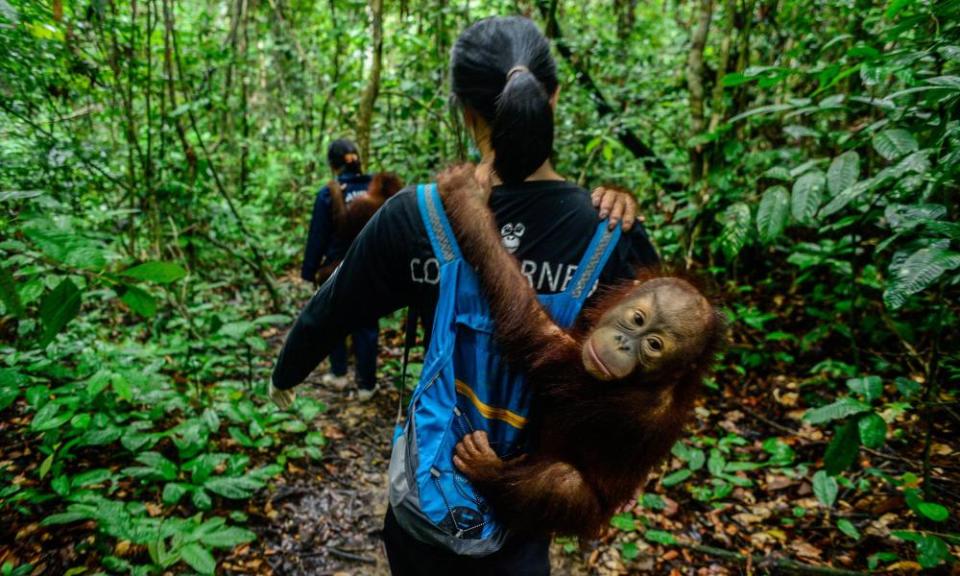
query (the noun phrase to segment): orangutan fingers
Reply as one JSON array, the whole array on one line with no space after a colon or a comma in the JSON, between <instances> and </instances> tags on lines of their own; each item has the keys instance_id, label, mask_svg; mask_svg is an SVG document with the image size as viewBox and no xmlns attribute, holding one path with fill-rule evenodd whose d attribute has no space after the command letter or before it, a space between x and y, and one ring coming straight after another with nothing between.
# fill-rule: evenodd
<instances>
[{"instance_id":1,"label":"orangutan fingers","mask_svg":"<svg viewBox=\"0 0 960 576\"><path fill-rule=\"evenodd\" d=\"M600 204L598 217L601 219L607 218L611 212L618 197L618 192L611 189L604 189Z\"/></svg>"},{"instance_id":2,"label":"orangutan fingers","mask_svg":"<svg viewBox=\"0 0 960 576\"><path fill-rule=\"evenodd\" d=\"M622 222L622 229L624 232L628 232L636 222L638 209L636 202L628 202L626 208Z\"/></svg>"},{"instance_id":3,"label":"orangutan fingers","mask_svg":"<svg viewBox=\"0 0 960 576\"><path fill-rule=\"evenodd\" d=\"M471 457L475 457L479 454L479 450L476 445L472 434L466 434L462 439L460 443L464 445L468 455Z\"/></svg>"},{"instance_id":4,"label":"orangutan fingers","mask_svg":"<svg viewBox=\"0 0 960 576\"><path fill-rule=\"evenodd\" d=\"M455 454L461 458L468 459L470 455L467 448L462 441L456 445L455 450Z\"/></svg>"}]
</instances>

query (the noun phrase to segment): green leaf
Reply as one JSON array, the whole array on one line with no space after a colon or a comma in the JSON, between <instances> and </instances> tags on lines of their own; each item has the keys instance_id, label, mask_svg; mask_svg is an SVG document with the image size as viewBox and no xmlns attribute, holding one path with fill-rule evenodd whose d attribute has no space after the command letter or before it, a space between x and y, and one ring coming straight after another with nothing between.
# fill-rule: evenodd
<instances>
[{"instance_id":1,"label":"green leaf","mask_svg":"<svg viewBox=\"0 0 960 576\"><path fill-rule=\"evenodd\" d=\"M11 273L4 267L0 264L0 299L11 314L18 318L22 318L24 314L24 308L17 290L15 281Z\"/></svg>"},{"instance_id":2,"label":"green leaf","mask_svg":"<svg viewBox=\"0 0 960 576\"><path fill-rule=\"evenodd\" d=\"M764 172L764 176L768 178L780 180L785 181L789 181L792 179L790 175L790 171L786 168L781 166L775 166L770 168Z\"/></svg>"},{"instance_id":3,"label":"green leaf","mask_svg":"<svg viewBox=\"0 0 960 576\"><path fill-rule=\"evenodd\" d=\"M916 511L923 516L930 520L937 522L945 522L949 517L949 512L947 508L939 504L930 502L921 502L916 505Z\"/></svg>"},{"instance_id":4,"label":"green leaf","mask_svg":"<svg viewBox=\"0 0 960 576\"><path fill-rule=\"evenodd\" d=\"M4 388L0 388L0 411L5 409L12 404L19 397L20 393L18 389Z\"/></svg>"},{"instance_id":5,"label":"green leaf","mask_svg":"<svg viewBox=\"0 0 960 576\"><path fill-rule=\"evenodd\" d=\"M824 174L819 169L802 174L793 185L791 201L791 211L794 219L800 224L812 224L815 216L821 204L825 182Z\"/></svg>"},{"instance_id":6,"label":"green leaf","mask_svg":"<svg viewBox=\"0 0 960 576\"><path fill-rule=\"evenodd\" d=\"M112 443L121 438L122 434L122 430L118 427L111 424L101 428L88 430L79 440L78 445L83 446L98 446Z\"/></svg>"},{"instance_id":7,"label":"green leaf","mask_svg":"<svg viewBox=\"0 0 960 576\"><path fill-rule=\"evenodd\" d=\"M204 487L214 493L227 498L236 499L243 499L248 498L257 490L263 486L263 482L244 477L219 477L209 479L204 482Z\"/></svg>"},{"instance_id":8,"label":"green leaf","mask_svg":"<svg viewBox=\"0 0 960 576\"><path fill-rule=\"evenodd\" d=\"M182 560L192 568L202 574L214 574L216 569L216 561L210 552L202 546L196 543L191 543L183 547L180 552Z\"/></svg>"},{"instance_id":9,"label":"green leaf","mask_svg":"<svg viewBox=\"0 0 960 576\"><path fill-rule=\"evenodd\" d=\"M44 405L35 415L31 423L31 429L35 431L46 431L58 428L71 419L74 413L74 410L67 408L61 411L64 406L60 401L53 401Z\"/></svg>"},{"instance_id":10,"label":"green leaf","mask_svg":"<svg viewBox=\"0 0 960 576\"><path fill-rule=\"evenodd\" d=\"M888 20L892 20L906 7L914 3L915 0L891 0L888 5L885 16Z\"/></svg>"},{"instance_id":11,"label":"green leaf","mask_svg":"<svg viewBox=\"0 0 960 576\"><path fill-rule=\"evenodd\" d=\"M624 532L631 532L636 530L636 520L632 513L628 512L616 514L610 519L610 525Z\"/></svg>"},{"instance_id":12,"label":"green leaf","mask_svg":"<svg viewBox=\"0 0 960 576\"><path fill-rule=\"evenodd\" d=\"M125 374L113 374L111 381L114 391L120 399L130 402L133 398L132 388L130 383Z\"/></svg>"},{"instance_id":13,"label":"green leaf","mask_svg":"<svg viewBox=\"0 0 960 576\"><path fill-rule=\"evenodd\" d=\"M881 397L883 389L883 380L878 376L868 376L861 378L854 378L846 380L846 386L853 392L864 397L867 402L873 402Z\"/></svg>"},{"instance_id":14,"label":"green leaf","mask_svg":"<svg viewBox=\"0 0 960 576\"><path fill-rule=\"evenodd\" d=\"M216 548L232 548L236 546L250 542L256 539L256 534L249 530L237 527L228 527L206 535L202 536L200 540L205 545Z\"/></svg>"},{"instance_id":15,"label":"green leaf","mask_svg":"<svg viewBox=\"0 0 960 576\"><path fill-rule=\"evenodd\" d=\"M168 262L153 261L144 263L128 269L121 273L122 275L139 280L147 281L162 284L166 284L174 282L186 276L186 271L176 263Z\"/></svg>"},{"instance_id":16,"label":"green leaf","mask_svg":"<svg viewBox=\"0 0 960 576\"><path fill-rule=\"evenodd\" d=\"M645 540L664 545L672 545L676 544L676 539L674 535L666 531L654 530L646 530L643 535Z\"/></svg>"},{"instance_id":17,"label":"green leaf","mask_svg":"<svg viewBox=\"0 0 960 576\"><path fill-rule=\"evenodd\" d=\"M852 186L857 182L859 175L859 169L860 159L859 154L855 151L851 150L844 153L833 159L827 173L827 187L831 195L835 195Z\"/></svg>"},{"instance_id":18,"label":"green leaf","mask_svg":"<svg viewBox=\"0 0 960 576\"><path fill-rule=\"evenodd\" d=\"M898 232L908 231L922 224L931 224L948 213L946 207L940 204L922 204L889 204L884 211L884 217L892 229Z\"/></svg>"},{"instance_id":19,"label":"green leaf","mask_svg":"<svg viewBox=\"0 0 960 576\"><path fill-rule=\"evenodd\" d=\"M880 448L884 443L886 438L887 426L883 418L873 412L858 420L858 425L860 440L862 444L868 448L875 449Z\"/></svg>"},{"instance_id":20,"label":"green leaf","mask_svg":"<svg viewBox=\"0 0 960 576\"><path fill-rule=\"evenodd\" d=\"M636 559L639 555L639 548L635 542L625 542L621 544L621 556L623 559L628 561Z\"/></svg>"},{"instance_id":21,"label":"green leaf","mask_svg":"<svg viewBox=\"0 0 960 576\"><path fill-rule=\"evenodd\" d=\"M933 568L947 561L950 557L950 552L949 548L943 540L936 536L932 535L923 535L917 544L918 556L917 560L923 568Z\"/></svg>"},{"instance_id":22,"label":"green leaf","mask_svg":"<svg viewBox=\"0 0 960 576\"><path fill-rule=\"evenodd\" d=\"M649 510L662 510L666 508L666 503L660 495L652 493L644 493L641 498L640 501L641 506Z\"/></svg>"},{"instance_id":23,"label":"green leaf","mask_svg":"<svg viewBox=\"0 0 960 576\"><path fill-rule=\"evenodd\" d=\"M775 466L787 466L791 464L795 457L795 451L787 444L778 438L768 438L762 445L763 450L770 454L770 458L768 464Z\"/></svg>"},{"instance_id":24,"label":"green leaf","mask_svg":"<svg viewBox=\"0 0 960 576\"><path fill-rule=\"evenodd\" d=\"M46 517L41 521L41 525L45 526L66 524L89 519L91 518L90 514L86 512L64 512L66 513L54 514Z\"/></svg>"},{"instance_id":25,"label":"green leaf","mask_svg":"<svg viewBox=\"0 0 960 576\"><path fill-rule=\"evenodd\" d=\"M824 456L824 463L827 472L832 475L836 475L850 467L854 462L859 451L859 438L857 422L850 419L839 428L828 446Z\"/></svg>"},{"instance_id":26,"label":"green leaf","mask_svg":"<svg viewBox=\"0 0 960 576\"><path fill-rule=\"evenodd\" d=\"M879 566L881 562L891 562L899 559L899 557L896 553L888 552L880 552L869 555L868 560L868 568L871 570L875 570Z\"/></svg>"},{"instance_id":27,"label":"green leaf","mask_svg":"<svg viewBox=\"0 0 960 576\"><path fill-rule=\"evenodd\" d=\"M162 495L163 502L168 505L176 505L184 495L188 492L187 485L179 483L171 482L165 485Z\"/></svg>"},{"instance_id":28,"label":"green leaf","mask_svg":"<svg viewBox=\"0 0 960 576\"><path fill-rule=\"evenodd\" d=\"M65 497L69 496L71 487L69 477L66 475L62 475L55 478L51 481L51 489L59 495Z\"/></svg>"},{"instance_id":29,"label":"green leaf","mask_svg":"<svg viewBox=\"0 0 960 576\"><path fill-rule=\"evenodd\" d=\"M820 503L827 507L832 507L836 499L838 492L838 484L835 478L831 476L824 470L820 470L814 475L812 484L814 493Z\"/></svg>"},{"instance_id":30,"label":"green leaf","mask_svg":"<svg viewBox=\"0 0 960 576\"><path fill-rule=\"evenodd\" d=\"M88 471L73 477L71 483L73 487L82 487L101 484L111 479L113 475L109 469L101 468Z\"/></svg>"},{"instance_id":31,"label":"green leaf","mask_svg":"<svg viewBox=\"0 0 960 576\"><path fill-rule=\"evenodd\" d=\"M201 510L210 510L212 507L212 500L205 490L201 489L196 489L191 496L191 500L194 506Z\"/></svg>"},{"instance_id":32,"label":"green leaf","mask_svg":"<svg viewBox=\"0 0 960 576\"><path fill-rule=\"evenodd\" d=\"M845 518L841 518L837 520L837 526L840 531L851 538L855 540L860 540L860 533L851 521Z\"/></svg>"},{"instance_id":33,"label":"green leaf","mask_svg":"<svg viewBox=\"0 0 960 576\"><path fill-rule=\"evenodd\" d=\"M838 212L869 189L879 184L880 180L873 178L860 181L842 191L835 196L820 210L819 215L822 218L826 218Z\"/></svg>"},{"instance_id":34,"label":"green leaf","mask_svg":"<svg viewBox=\"0 0 960 576\"><path fill-rule=\"evenodd\" d=\"M724 225L719 241L721 248L728 259L734 259L746 243L750 227L751 215L749 206L741 201L728 207L722 218Z\"/></svg>"},{"instance_id":35,"label":"green leaf","mask_svg":"<svg viewBox=\"0 0 960 576\"><path fill-rule=\"evenodd\" d=\"M699 449L691 449L689 453L688 464L689 469L693 471L700 470L703 466L705 462L706 458L703 450Z\"/></svg>"},{"instance_id":36,"label":"green leaf","mask_svg":"<svg viewBox=\"0 0 960 576\"><path fill-rule=\"evenodd\" d=\"M757 227L761 240L765 243L769 243L779 237L785 226L789 215L790 195L784 186L773 186L765 191L758 208L756 219Z\"/></svg>"},{"instance_id":37,"label":"green leaf","mask_svg":"<svg viewBox=\"0 0 960 576\"><path fill-rule=\"evenodd\" d=\"M79 312L81 303L81 292L68 277L62 281L56 288L45 297L40 307L40 317L45 329L39 341L40 348L45 348L60 332L68 322L74 318Z\"/></svg>"},{"instance_id":38,"label":"green leaf","mask_svg":"<svg viewBox=\"0 0 960 576\"><path fill-rule=\"evenodd\" d=\"M875 134L873 141L873 145L878 154L888 160L895 160L919 149L919 145L911 133L903 129L889 129Z\"/></svg>"},{"instance_id":39,"label":"green leaf","mask_svg":"<svg viewBox=\"0 0 960 576\"><path fill-rule=\"evenodd\" d=\"M48 474L52 466L55 457L55 453L52 453L44 459L39 468L39 478L42 479Z\"/></svg>"},{"instance_id":40,"label":"green leaf","mask_svg":"<svg viewBox=\"0 0 960 576\"><path fill-rule=\"evenodd\" d=\"M901 263L891 264L890 269L892 277L888 282L883 297L884 302L887 307L894 310L900 308L906 301L908 297L925 289L935 282L946 272L960 267L960 252L956 252L940 247L926 247L918 250Z\"/></svg>"},{"instance_id":41,"label":"green leaf","mask_svg":"<svg viewBox=\"0 0 960 576\"><path fill-rule=\"evenodd\" d=\"M897 377L895 380L895 384L899 392L907 399L911 398L921 391L921 384L913 380L902 377Z\"/></svg>"},{"instance_id":42,"label":"green leaf","mask_svg":"<svg viewBox=\"0 0 960 576\"><path fill-rule=\"evenodd\" d=\"M850 397L844 397L828 405L818 408L810 410L804 415L803 419L812 424L820 424L867 411L870 409L870 405Z\"/></svg>"},{"instance_id":43,"label":"green leaf","mask_svg":"<svg viewBox=\"0 0 960 576\"><path fill-rule=\"evenodd\" d=\"M126 286L126 290L121 299L125 303L135 312L145 317L151 317L156 314L157 306L155 298L148 291L136 286Z\"/></svg>"},{"instance_id":44,"label":"green leaf","mask_svg":"<svg viewBox=\"0 0 960 576\"><path fill-rule=\"evenodd\" d=\"M724 470L726 465L726 461L719 449L714 448L710 450L710 455L707 464L708 470L712 476L721 477L724 475Z\"/></svg>"},{"instance_id":45,"label":"green leaf","mask_svg":"<svg viewBox=\"0 0 960 576\"><path fill-rule=\"evenodd\" d=\"M150 451L152 452L145 452L137 456L136 460L155 470L163 480L170 481L175 480L177 476L177 466L172 462L159 453Z\"/></svg>"},{"instance_id":46,"label":"green leaf","mask_svg":"<svg viewBox=\"0 0 960 576\"><path fill-rule=\"evenodd\" d=\"M672 473L663 478L661 482L665 487L670 487L679 484L692 476L693 472L688 468L683 468Z\"/></svg>"}]
</instances>

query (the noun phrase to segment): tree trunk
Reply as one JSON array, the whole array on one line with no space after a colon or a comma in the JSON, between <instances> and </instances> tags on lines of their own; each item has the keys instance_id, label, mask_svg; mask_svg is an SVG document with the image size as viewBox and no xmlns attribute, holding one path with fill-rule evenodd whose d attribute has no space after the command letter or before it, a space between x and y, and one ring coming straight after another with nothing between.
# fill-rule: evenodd
<instances>
[{"instance_id":1,"label":"tree trunk","mask_svg":"<svg viewBox=\"0 0 960 576\"><path fill-rule=\"evenodd\" d=\"M636 8L639 0L614 0L614 8L617 18L617 38L622 41L627 40L634 27L636 18ZM625 54L626 50L624 45L623 53Z\"/></svg>"},{"instance_id":2,"label":"tree trunk","mask_svg":"<svg viewBox=\"0 0 960 576\"><path fill-rule=\"evenodd\" d=\"M615 110L606 99L582 63L582 59L576 58L569 45L565 42L556 15L557 1L537 0L536 4L546 23L546 35L555 41L557 50L575 71L577 82L588 92L595 103L600 117L605 118L615 114ZM619 125L616 129L616 135L621 142L642 164L653 180L666 190L678 191L683 189L683 184L677 180L670 169L663 160L656 155L652 148L640 139L636 134Z\"/></svg>"},{"instance_id":3,"label":"tree trunk","mask_svg":"<svg viewBox=\"0 0 960 576\"><path fill-rule=\"evenodd\" d=\"M382 61L382 54L383 40L382 36L383 28L382 16L383 0L370 0L370 7L372 22L373 56L369 79L361 97L358 119L357 132L357 139L361 157L364 162L369 162L369 156L372 119L376 99L379 92Z\"/></svg>"},{"instance_id":4,"label":"tree trunk","mask_svg":"<svg viewBox=\"0 0 960 576\"><path fill-rule=\"evenodd\" d=\"M698 11L696 24L691 37L691 45L687 63L687 80L689 95L691 122L690 137L695 138L703 134L705 125L703 71L704 66L703 57L713 11L713 0L701 0ZM702 166L702 155L703 145L699 143L689 147L691 183L696 183L703 177Z\"/></svg>"},{"instance_id":5,"label":"tree trunk","mask_svg":"<svg viewBox=\"0 0 960 576\"><path fill-rule=\"evenodd\" d=\"M724 21L723 34L721 41L719 60L716 76L715 84L713 88L710 121L708 131L712 132L717 129L724 116L723 81L729 66L731 48L733 40L734 22L736 14L736 0L726 0L724 4Z\"/></svg>"}]
</instances>

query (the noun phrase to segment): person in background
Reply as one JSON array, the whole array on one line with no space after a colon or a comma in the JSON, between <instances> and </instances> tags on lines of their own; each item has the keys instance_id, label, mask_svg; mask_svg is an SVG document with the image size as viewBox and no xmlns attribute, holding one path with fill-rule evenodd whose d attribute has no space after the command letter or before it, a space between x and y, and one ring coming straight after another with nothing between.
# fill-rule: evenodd
<instances>
[{"instance_id":1,"label":"person in background","mask_svg":"<svg viewBox=\"0 0 960 576\"><path fill-rule=\"evenodd\" d=\"M346 254L352 240L335 234L330 185L325 185L318 192L315 198L301 273L303 279L312 282L318 289L330 277ZM355 144L347 139L337 139L329 145L327 153L328 163L342 191L344 202L348 205L366 193L372 177L363 173L359 152ZM356 363L357 400L366 401L373 397L377 389L376 367L379 326L377 319L372 319L354 327L351 333ZM329 350L331 372L323 376L323 383L341 391L349 386L346 338L342 338Z\"/></svg>"}]
</instances>

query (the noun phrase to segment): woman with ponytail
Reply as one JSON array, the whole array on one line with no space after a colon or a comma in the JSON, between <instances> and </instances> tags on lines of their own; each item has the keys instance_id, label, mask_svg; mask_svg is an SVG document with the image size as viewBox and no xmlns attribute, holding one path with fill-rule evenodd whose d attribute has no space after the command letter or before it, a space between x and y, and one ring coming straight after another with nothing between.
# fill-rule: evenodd
<instances>
[{"instance_id":1,"label":"woman with ponytail","mask_svg":"<svg viewBox=\"0 0 960 576\"><path fill-rule=\"evenodd\" d=\"M597 228L598 216L621 221L625 231L600 276L601 286L632 278L636 267L657 263L657 256L641 226L634 226L635 203L630 195L601 190L591 193L566 180L553 169L554 115L559 92L556 66L547 40L528 18L496 17L475 22L460 35L451 53L451 93L482 156L478 169L488 173L494 186L489 200L506 248L518 258L523 274L540 294L558 293L565 289ZM270 395L282 407L293 400L292 388L303 381L329 352L336 341L359 323L372 321L407 305L419 309L429 336L438 295L439 266L419 212L415 187L408 187L386 202L356 239L336 273L312 298L291 330L273 372ZM399 524L388 507L383 536L392 573L398 575L549 575L549 538L512 535L498 552L481 558L464 557L423 542Z\"/></svg>"}]
</instances>

